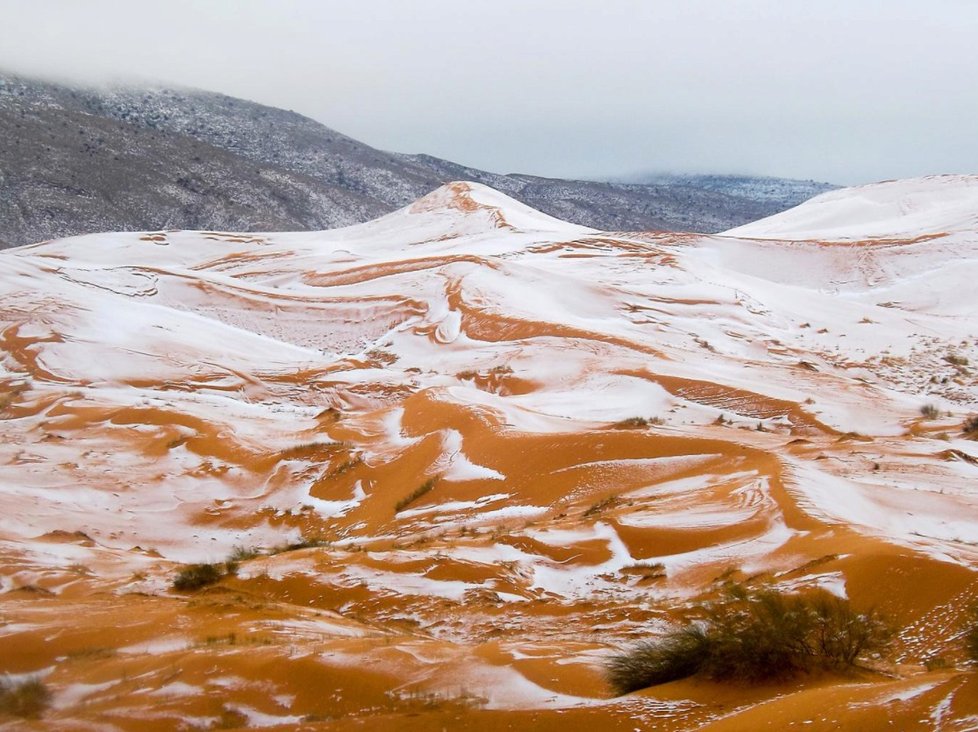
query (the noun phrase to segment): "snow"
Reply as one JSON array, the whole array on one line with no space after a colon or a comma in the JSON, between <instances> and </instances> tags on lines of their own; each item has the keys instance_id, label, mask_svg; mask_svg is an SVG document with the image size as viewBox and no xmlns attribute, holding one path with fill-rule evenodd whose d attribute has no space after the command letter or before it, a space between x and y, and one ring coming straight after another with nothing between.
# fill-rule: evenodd
<instances>
[{"instance_id":1,"label":"snow","mask_svg":"<svg viewBox=\"0 0 978 732\"><path fill-rule=\"evenodd\" d=\"M574 486L570 498L623 485L621 498L640 504L617 518L627 528L717 529L757 522L755 536L650 560L664 563L670 576L702 563L730 561L756 566L797 533L785 524L767 477L736 463L737 449L783 457L787 489L806 514L957 561L971 561L978 535L972 516L974 466L934 456L972 445L907 437L925 403L955 412L942 429L951 432L978 406L978 382L949 363L948 355L978 363L978 326L968 294L978 274L978 177L949 175L833 191L779 216L717 236L609 235L556 221L477 184L454 184L375 222L331 231L234 236L196 232L167 232L167 247L151 245L132 232L78 237L0 253L0 380L31 384L15 416L0 420L0 492L9 508L0 518L0 538L22 548L24 565L3 573L2 585L48 578L52 570L91 559L86 549L39 540L48 530L83 530L129 572L146 557L117 558L135 546L157 549L168 561L220 561L237 545L271 546L298 539L298 529L281 526L311 508L317 520L341 523L347 544L377 533L527 522L554 511L548 500L524 501L512 485L523 478L482 450L480 431L427 420L426 413L463 414L509 439L580 434L671 448L625 457L576 456L556 472ZM511 548L456 548L453 555L519 563L534 570L534 588L567 597L608 586L599 577L635 562L609 522L570 530L526 531L543 543L605 542L613 557L598 567L561 566ZM411 469L458 484L463 498L409 508L380 530L362 517L385 492L384 475L430 448L433 454ZM311 442L362 456L364 476L322 498L311 495L329 467L322 460L274 455ZM476 585L391 574L363 577L372 584L456 599ZM877 476L867 465L910 452L898 475ZM788 446L801 437L817 440L830 457L796 453ZM663 421L624 435L611 425L635 416ZM327 429L317 417L329 406L342 412L342 421ZM273 576L313 568L280 562ZM710 497L717 486L729 489L731 503ZM926 489L936 475L944 493ZM850 432L851 451L837 439ZM712 424L722 414L733 426Z\"/></svg>"},{"instance_id":2,"label":"snow","mask_svg":"<svg viewBox=\"0 0 978 732\"><path fill-rule=\"evenodd\" d=\"M723 235L747 238L782 239L859 240L874 238L911 238L927 234L972 229L978 226L978 176L948 175L890 181L828 192L818 196L792 209L762 220L726 231Z\"/></svg>"}]
</instances>

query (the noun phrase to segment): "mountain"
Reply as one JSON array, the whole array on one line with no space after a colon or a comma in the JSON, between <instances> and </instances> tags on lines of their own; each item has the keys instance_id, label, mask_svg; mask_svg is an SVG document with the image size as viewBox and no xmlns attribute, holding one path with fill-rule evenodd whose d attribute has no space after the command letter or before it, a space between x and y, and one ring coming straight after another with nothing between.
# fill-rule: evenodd
<instances>
[{"instance_id":1,"label":"mountain","mask_svg":"<svg viewBox=\"0 0 978 732\"><path fill-rule=\"evenodd\" d=\"M756 190L721 189L683 180L651 185L558 180L524 175L501 175L469 168L429 156L396 154L377 150L298 114L218 94L193 90L154 88L82 89L0 74L0 196L0 241L13 246L75 234L112 230L178 229L251 231L320 230L367 221L405 205L449 181L463 179L484 183L544 212L594 228L606 230L723 230L773 214L786 206L781 201L756 195Z\"/></svg>"},{"instance_id":2,"label":"mountain","mask_svg":"<svg viewBox=\"0 0 978 732\"><path fill-rule=\"evenodd\" d=\"M531 729L688 730L969 729L978 717L978 677L967 665L963 644L978 586L978 434L963 427L978 408L978 317L968 295L978 270L978 226L966 223L976 177L956 176L836 191L755 228L776 239L673 233L614 233L563 222L476 182L454 182L374 221L331 231L240 234L182 231L93 234L0 251L0 657L6 685L36 677L54 697L41 723L51 729L298 728L317 730ZM609 656L697 619L739 586L819 598L826 613L848 600L859 615L875 607L896 630L886 655L861 657L862 668L749 685L687 678L616 697L603 676ZM904 232L899 238L812 239L813 222L830 234L859 219L875 232ZM804 238L783 239L797 224Z\"/></svg>"},{"instance_id":3,"label":"mountain","mask_svg":"<svg viewBox=\"0 0 978 732\"><path fill-rule=\"evenodd\" d=\"M798 205L815 196L838 188L838 186L822 182L761 176L725 175L707 175L651 174L637 177L627 182L656 185L678 185L702 189L771 204L787 209Z\"/></svg>"}]
</instances>

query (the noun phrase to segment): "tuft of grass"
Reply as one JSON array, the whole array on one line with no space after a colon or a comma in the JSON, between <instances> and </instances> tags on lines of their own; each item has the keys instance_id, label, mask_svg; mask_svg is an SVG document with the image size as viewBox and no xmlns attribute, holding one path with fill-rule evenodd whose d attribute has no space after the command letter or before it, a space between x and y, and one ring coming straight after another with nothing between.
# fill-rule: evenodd
<instances>
[{"instance_id":1,"label":"tuft of grass","mask_svg":"<svg viewBox=\"0 0 978 732\"><path fill-rule=\"evenodd\" d=\"M603 499L593 504L583 512L582 517L589 517L600 513L607 509L612 507L618 503L618 498L617 493L606 497Z\"/></svg>"},{"instance_id":2,"label":"tuft of grass","mask_svg":"<svg viewBox=\"0 0 978 732\"><path fill-rule=\"evenodd\" d=\"M666 569L664 564L659 562L647 564L639 563L622 567L620 571L622 574L633 575L637 575L642 580L656 580L666 578Z\"/></svg>"},{"instance_id":3,"label":"tuft of grass","mask_svg":"<svg viewBox=\"0 0 978 732\"><path fill-rule=\"evenodd\" d=\"M16 682L6 679L0 679L0 713L23 718L34 719L39 718L48 707L52 698L52 694L45 684L38 679L32 678L24 681Z\"/></svg>"},{"instance_id":4,"label":"tuft of grass","mask_svg":"<svg viewBox=\"0 0 978 732\"><path fill-rule=\"evenodd\" d=\"M326 477L328 479L336 478L363 463L363 457L358 455L345 461L329 473Z\"/></svg>"},{"instance_id":5,"label":"tuft of grass","mask_svg":"<svg viewBox=\"0 0 978 732\"><path fill-rule=\"evenodd\" d=\"M279 458L285 459L285 458L302 456L311 453L317 453L326 450L336 449L341 444L336 442L314 441L304 443L300 443L281 450L277 453Z\"/></svg>"},{"instance_id":6,"label":"tuft of grass","mask_svg":"<svg viewBox=\"0 0 978 732\"><path fill-rule=\"evenodd\" d=\"M971 439L978 439L978 415L970 415L965 421L962 426L962 432Z\"/></svg>"},{"instance_id":7,"label":"tuft of grass","mask_svg":"<svg viewBox=\"0 0 978 732\"><path fill-rule=\"evenodd\" d=\"M628 651L615 656L608 662L606 670L607 680L616 693L620 695L641 689L693 676L701 670L704 658L710 653L710 642L704 630L695 626L688 626L657 641L643 641Z\"/></svg>"},{"instance_id":8,"label":"tuft of grass","mask_svg":"<svg viewBox=\"0 0 978 732\"><path fill-rule=\"evenodd\" d=\"M645 428L650 424L648 419L641 417L632 417L620 421L613 424L612 427L616 429L632 429Z\"/></svg>"},{"instance_id":9,"label":"tuft of grass","mask_svg":"<svg viewBox=\"0 0 978 732\"><path fill-rule=\"evenodd\" d=\"M274 555L292 551L296 551L308 548L314 548L327 546L329 542L321 537L316 536L312 537L302 537L296 542L275 546L268 551L269 555Z\"/></svg>"},{"instance_id":10,"label":"tuft of grass","mask_svg":"<svg viewBox=\"0 0 978 732\"><path fill-rule=\"evenodd\" d=\"M417 488L411 493L398 501L395 505L395 514L405 509L432 490L436 482L436 478L431 478Z\"/></svg>"},{"instance_id":11,"label":"tuft of grass","mask_svg":"<svg viewBox=\"0 0 978 732\"><path fill-rule=\"evenodd\" d=\"M104 659L113 657L117 655L117 649L108 647L104 647L90 646L71 651L66 654L68 659L75 660Z\"/></svg>"},{"instance_id":12,"label":"tuft of grass","mask_svg":"<svg viewBox=\"0 0 978 732\"><path fill-rule=\"evenodd\" d=\"M973 662L978 664L978 605L975 605L970 608L969 615L969 620L963 636L967 657Z\"/></svg>"},{"instance_id":13,"label":"tuft of grass","mask_svg":"<svg viewBox=\"0 0 978 732\"><path fill-rule=\"evenodd\" d=\"M695 675L718 680L756 683L787 678L820 670L840 672L853 668L861 657L885 649L892 635L890 628L875 611L857 613L848 602L821 589L802 594L787 594L772 590L749 590L734 584L723 601L702 609L706 618L674 631L657 641L646 641L611 658L605 668L609 684L619 694Z\"/></svg>"},{"instance_id":14,"label":"tuft of grass","mask_svg":"<svg viewBox=\"0 0 978 732\"><path fill-rule=\"evenodd\" d=\"M222 579L226 573L225 566L218 564L201 563L189 565L180 570L172 582L173 588L180 591L193 591L216 583Z\"/></svg>"},{"instance_id":15,"label":"tuft of grass","mask_svg":"<svg viewBox=\"0 0 978 732\"><path fill-rule=\"evenodd\" d=\"M234 546L227 562L236 565L241 562L256 558L260 553L257 547Z\"/></svg>"},{"instance_id":16,"label":"tuft of grass","mask_svg":"<svg viewBox=\"0 0 978 732\"><path fill-rule=\"evenodd\" d=\"M968 358L961 356L953 351L943 357L943 360L952 365L957 366L967 366L969 362Z\"/></svg>"},{"instance_id":17,"label":"tuft of grass","mask_svg":"<svg viewBox=\"0 0 978 732\"><path fill-rule=\"evenodd\" d=\"M920 407L920 414L925 418L931 420L938 419L940 416L940 411L937 406L930 404L926 404Z\"/></svg>"}]
</instances>

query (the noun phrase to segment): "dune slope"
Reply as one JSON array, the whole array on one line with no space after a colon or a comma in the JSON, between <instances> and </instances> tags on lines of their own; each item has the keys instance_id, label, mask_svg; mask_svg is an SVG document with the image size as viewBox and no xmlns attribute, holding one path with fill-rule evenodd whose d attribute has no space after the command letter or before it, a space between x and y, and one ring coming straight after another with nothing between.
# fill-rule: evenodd
<instances>
[{"instance_id":1,"label":"dune slope","mask_svg":"<svg viewBox=\"0 0 978 732\"><path fill-rule=\"evenodd\" d=\"M43 723L53 729L295 728L314 729L565 729L596 722L610 729L884 729L972 729L978 717L975 676L963 663L960 635L978 593L978 449L959 427L978 407L978 321L969 296L978 270L978 233L961 207L975 180L942 181L956 226L911 230L876 222L858 242L833 237L867 193L853 190L838 221L828 216L828 194L793 212L722 236L606 233L563 223L478 184L455 182L380 220L326 232L257 235L176 231L92 235L0 252L0 673L41 678L54 694ZM876 605L899 629L891 658L851 678L804 678L782 685L744 689L690 679L613 699L601 672L607 656L622 645L663 632L730 580L782 588L823 587L863 608ZM189 562L223 562L236 554L237 571L196 593L173 590L172 579Z\"/></svg>"}]
</instances>

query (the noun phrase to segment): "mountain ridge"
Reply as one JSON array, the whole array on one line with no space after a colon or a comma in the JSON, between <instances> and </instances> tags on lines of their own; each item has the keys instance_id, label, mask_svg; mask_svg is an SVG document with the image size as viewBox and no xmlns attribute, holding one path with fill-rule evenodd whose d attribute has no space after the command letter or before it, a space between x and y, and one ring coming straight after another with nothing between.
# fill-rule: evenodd
<instances>
[{"instance_id":1,"label":"mountain ridge","mask_svg":"<svg viewBox=\"0 0 978 732\"><path fill-rule=\"evenodd\" d=\"M423 154L390 153L378 150L299 114L212 92L164 87L87 89L0 73L0 135L10 142L0 149L0 241L15 245L95 231L150 230L173 228L251 231L328 229L369 220L409 203L450 180L467 179L486 184L552 216L602 230L686 230L719 231L762 218L785 208L784 202L757 200L683 183L655 185L563 180L528 175L491 173Z\"/></svg>"}]
</instances>

